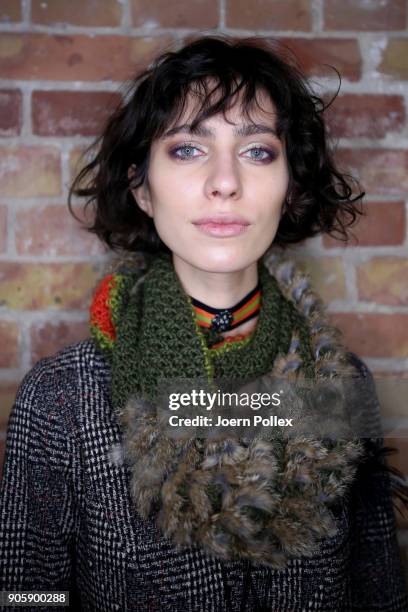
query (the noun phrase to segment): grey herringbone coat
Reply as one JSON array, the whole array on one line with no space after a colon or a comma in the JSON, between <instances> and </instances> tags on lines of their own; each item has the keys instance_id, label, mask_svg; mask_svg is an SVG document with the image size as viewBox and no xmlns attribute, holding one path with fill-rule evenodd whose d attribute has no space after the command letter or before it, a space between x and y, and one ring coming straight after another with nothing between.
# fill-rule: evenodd
<instances>
[{"instance_id":1,"label":"grey herringbone coat","mask_svg":"<svg viewBox=\"0 0 408 612\"><path fill-rule=\"evenodd\" d=\"M322 542L319 554L310 559L292 559L285 570L274 570L241 562L221 562L196 547L178 550L158 532L153 520L142 520L133 509L129 489L129 474L120 454L121 433L111 405L109 391L110 372L107 364L90 339L67 347L56 355L39 361L22 382L10 417L0 501L0 588L4 590L70 590L71 609L102 612L119 611L178 610L188 611L267 610L276 612L319 611L371 611L392 612L408 610L408 605L397 540L388 472L372 474L369 484L357 477L351 494L341 505L336 514L340 526L339 535ZM364 364L354 356L363 377L372 385L371 376ZM370 400L376 410L376 398L372 390Z\"/></svg>"}]
</instances>

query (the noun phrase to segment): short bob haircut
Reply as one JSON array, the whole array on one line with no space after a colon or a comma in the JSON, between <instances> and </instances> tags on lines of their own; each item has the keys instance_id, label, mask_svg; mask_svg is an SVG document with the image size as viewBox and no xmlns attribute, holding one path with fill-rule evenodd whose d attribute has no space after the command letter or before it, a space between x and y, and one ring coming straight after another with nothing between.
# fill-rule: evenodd
<instances>
[{"instance_id":1,"label":"short bob haircut","mask_svg":"<svg viewBox=\"0 0 408 612\"><path fill-rule=\"evenodd\" d=\"M220 35L195 38L177 51L165 51L146 69L137 75L128 87L124 100L109 118L101 135L87 151L94 151L89 163L79 172L70 189L68 204L71 214L76 217L72 209L72 196L86 198L85 208L92 203L94 207L92 225L86 229L95 234L112 250L157 252L170 250L158 236L152 219L137 206L131 190L142 184L148 176L150 145L181 117L189 94L199 92L201 107L192 124L192 130L202 121L220 112L224 114L235 102L239 92L242 112L249 120L251 108L257 103L257 92L260 87L270 96L277 113L276 131L279 138L285 141L289 170L289 184L282 215L273 244L281 246L296 243L322 232L334 235L342 240L348 240L346 228L353 225L358 214L363 214L357 203L365 195L363 191L352 199L352 189L345 177L357 182L354 178L339 171L335 166L322 113L327 107L312 91L304 74L282 51L285 47L261 37L238 38ZM131 167L136 168L130 180L127 175Z\"/></svg>"}]
</instances>

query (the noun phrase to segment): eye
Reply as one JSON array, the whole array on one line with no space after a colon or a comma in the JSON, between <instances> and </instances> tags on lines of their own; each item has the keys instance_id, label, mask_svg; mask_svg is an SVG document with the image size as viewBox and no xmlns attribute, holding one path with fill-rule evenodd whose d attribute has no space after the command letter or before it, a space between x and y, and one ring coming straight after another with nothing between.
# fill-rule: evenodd
<instances>
[{"instance_id":1,"label":"eye","mask_svg":"<svg viewBox=\"0 0 408 612\"><path fill-rule=\"evenodd\" d=\"M254 161L267 162L272 161L277 158L277 154L272 150L263 147L258 146L250 148L243 153L251 153L250 158Z\"/></svg>"},{"instance_id":2,"label":"eye","mask_svg":"<svg viewBox=\"0 0 408 612\"><path fill-rule=\"evenodd\" d=\"M181 160L191 159L199 156L198 155L194 155L192 151L201 151L191 143L184 143L170 150L170 155L175 158Z\"/></svg>"}]
</instances>

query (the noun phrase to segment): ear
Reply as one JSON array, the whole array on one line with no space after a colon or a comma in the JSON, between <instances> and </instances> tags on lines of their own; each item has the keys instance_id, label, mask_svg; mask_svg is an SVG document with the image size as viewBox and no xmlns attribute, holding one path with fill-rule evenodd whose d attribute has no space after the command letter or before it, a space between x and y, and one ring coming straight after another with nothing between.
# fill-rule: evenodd
<instances>
[{"instance_id":1,"label":"ear","mask_svg":"<svg viewBox=\"0 0 408 612\"><path fill-rule=\"evenodd\" d=\"M137 205L138 205L140 209L144 211L148 216L153 217L153 212L149 188L146 181L143 184L136 188L130 190L133 196ZM130 181L133 177L135 172L135 166L131 166L128 171L128 177Z\"/></svg>"}]
</instances>

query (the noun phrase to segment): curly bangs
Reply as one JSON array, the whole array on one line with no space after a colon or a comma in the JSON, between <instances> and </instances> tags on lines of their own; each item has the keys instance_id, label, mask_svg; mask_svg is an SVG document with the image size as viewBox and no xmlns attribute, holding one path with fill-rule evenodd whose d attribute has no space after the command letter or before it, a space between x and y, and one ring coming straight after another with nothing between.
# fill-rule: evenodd
<instances>
[{"instance_id":1,"label":"curly bangs","mask_svg":"<svg viewBox=\"0 0 408 612\"><path fill-rule=\"evenodd\" d=\"M69 191L68 206L71 213L77 220L72 208L72 197L86 198L85 207L93 205L92 225L85 229L95 234L112 250L157 252L169 251L156 232L153 221L136 203L131 191L145 182L148 173L150 148L154 140L160 138L184 113L189 95L193 94L200 100L199 111L190 123L192 131L204 120L218 113L225 113L236 101L239 93L242 112L250 121L251 108L257 103L257 94L261 89L268 94L276 110L276 133L285 144L289 171L289 185L281 219L273 243L283 247L321 233L328 233L342 240L348 240L347 228L353 225L360 210L358 204L365 194L361 192L353 198L350 180L358 184L355 178L340 172L336 167L330 150L323 112L328 106L313 93L305 76L281 44L261 37L237 38L221 35L199 37L176 51L169 51L162 54L129 84L122 103L109 118L101 135L85 153L95 153L75 178Z\"/></svg>"}]
</instances>

